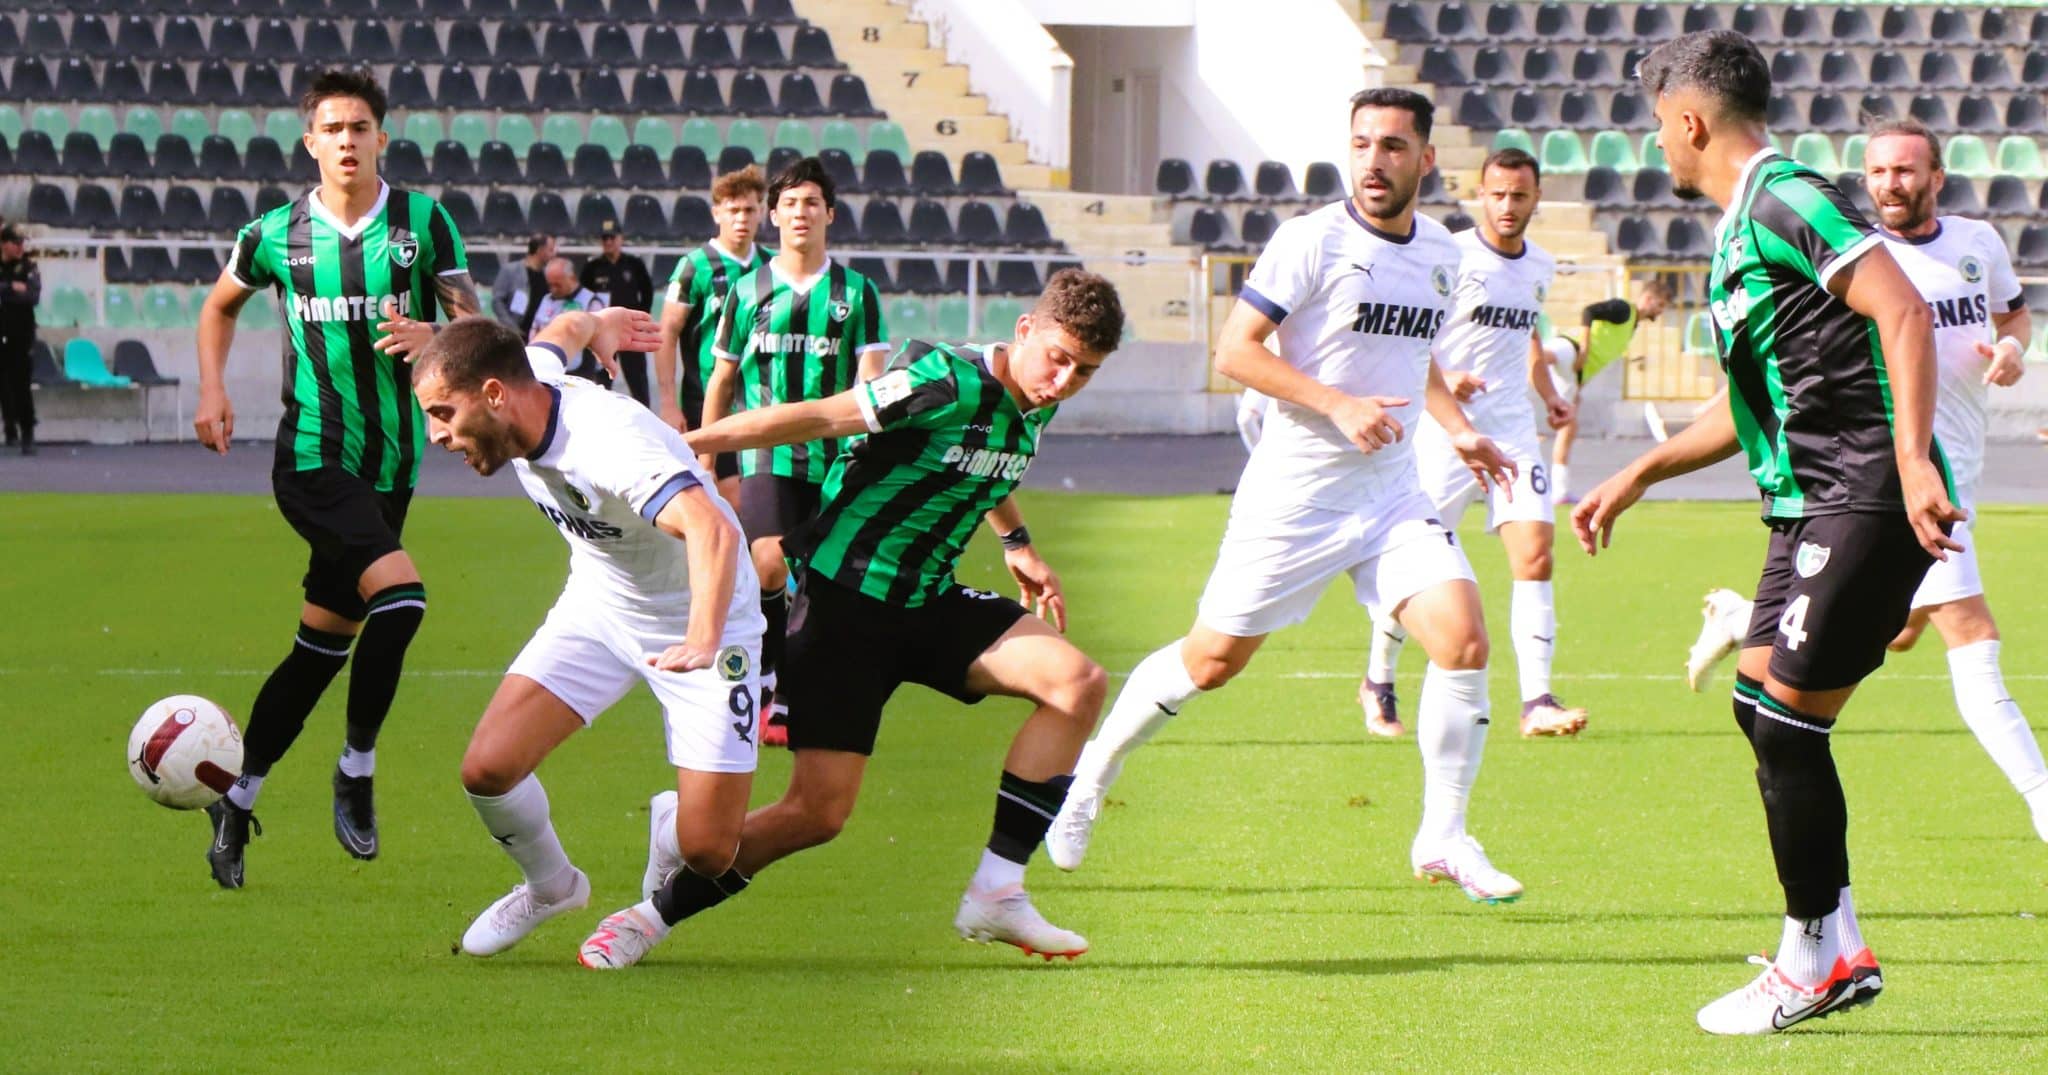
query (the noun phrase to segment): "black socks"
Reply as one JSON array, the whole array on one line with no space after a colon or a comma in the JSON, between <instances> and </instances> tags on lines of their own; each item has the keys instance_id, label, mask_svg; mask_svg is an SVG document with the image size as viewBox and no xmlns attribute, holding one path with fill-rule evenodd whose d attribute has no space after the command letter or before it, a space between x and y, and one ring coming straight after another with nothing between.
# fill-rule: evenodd
<instances>
[{"instance_id":1,"label":"black socks","mask_svg":"<svg viewBox=\"0 0 2048 1075\"><path fill-rule=\"evenodd\" d=\"M673 874L667 884L653 893L652 902L666 925L673 926L691 916L715 906L746 888L751 881L734 867L715 878L704 877L685 866Z\"/></svg>"},{"instance_id":2,"label":"black socks","mask_svg":"<svg viewBox=\"0 0 2048 1075\"><path fill-rule=\"evenodd\" d=\"M1041 782L1028 781L1005 770L1001 777L996 803L992 833L987 846L989 851L1004 859L1024 865L1040 844L1063 803L1073 780L1072 774L1063 774Z\"/></svg>"},{"instance_id":3,"label":"black socks","mask_svg":"<svg viewBox=\"0 0 2048 1075\"><path fill-rule=\"evenodd\" d=\"M1832 721L1796 711L1761 692L1756 702L1752 740L1758 760L1757 779L1762 794L1773 853L1786 899L1786 915L1800 920L1818 919L1836 910L1847 875L1846 832L1847 820L1844 794L1830 748Z\"/></svg>"},{"instance_id":4,"label":"black socks","mask_svg":"<svg viewBox=\"0 0 2048 1075\"><path fill-rule=\"evenodd\" d=\"M423 583L413 582L386 587L367 600L368 610L356 650L348 697L346 738L349 748L365 752L373 749L394 698L407 649L421 625L426 607L426 595Z\"/></svg>"},{"instance_id":5,"label":"black socks","mask_svg":"<svg viewBox=\"0 0 2048 1075\"><path fill-rule=\"evenodd\" d=\"M264 776L292 745L325 689L348 660L351 636L320 631L301 623L292 649L267 679L252 705L244 738L244 773L257 777Z\"/></svg>"}]
</instances>

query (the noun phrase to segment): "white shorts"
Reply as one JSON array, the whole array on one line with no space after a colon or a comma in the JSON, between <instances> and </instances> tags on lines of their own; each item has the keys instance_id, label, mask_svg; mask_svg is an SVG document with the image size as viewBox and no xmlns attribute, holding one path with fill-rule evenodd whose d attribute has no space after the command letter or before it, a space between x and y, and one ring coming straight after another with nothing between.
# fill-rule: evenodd
<instances>
[{"instance_id":1,"label":"white shorts","mask_svg":"<svg viewBox=\"0 0 2048 1075\"><path fill-rule=\"evenodd\" d=\"M1411 596L1443 582L1475 577L1454 536L1438 522L1434 507L1421 492L1412 490L1354 513L1300 505L1268 514L1234 510L1214 568L1198 606L1197 622L1232 638L1261 636L1307 620L1327 584L1341 573L1350 575L1357 600L1376 616L1390 614Z\"/></svg>"},{"instance_id":2,"label":"white shorts","mask_svg":"<svg viewBox=\"0 0 2048 1075\"><path fill-rule=\"evenodd\" d=\"M1951 536L1965 548L1962 552L1950 552L1946 560L1933 562L1912 600L1912 608L1919 609L1940 605L1980 595L1984 592L1979 567L1976 544L1971 538L1969 521L1955 523Z\"/></svg>"},{"instance_id":3,"label":"white shorts","mask_svg":"<svg viewBox=\"0 0 2048 1075\"><path fill-rule=\"evenodd\" d=\"M659 671L645 661L684 638L684 622L635 624L566 596L551 609L547 618L507 671L533 680L569 706L587 725L626 695L635 683L645 682L662 706L668 760L676 768L719 773L753 772L757 765L759 638L726 645L711 668L682 673Z\"/></svg>"},{"instance_id":4,"label":"white shorts","mask_svg":"<svg viewBox=\"0 0 2048 1075\"><path fill-rule=\"evenodd\" d=\"M1418 422L1413 445L1424 491L1435 506L1445 527L1455 531L1467 509L1483 498L1487 505L1487 531L1495 533L1503 523L1524 522L1555 524L1548 459L1542 451L1530 417L1527 428L1515 433L1482 430L1518 467L1514 484L1505 489L1491 484L1484 490L1451 445L1447 434L1433 421Z\"/></svg>"}]
</instances>

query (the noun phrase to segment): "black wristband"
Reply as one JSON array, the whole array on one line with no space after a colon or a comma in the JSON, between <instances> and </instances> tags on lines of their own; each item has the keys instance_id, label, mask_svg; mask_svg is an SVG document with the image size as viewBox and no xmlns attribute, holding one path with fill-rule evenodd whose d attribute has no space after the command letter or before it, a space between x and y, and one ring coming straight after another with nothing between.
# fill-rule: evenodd
<instances>
[{"instance_id":1,"label":"black wristband","mask_svg":"<svg viewBox=\"0 0 2048 1075\"><path fill-rule=\"evenodd\" d=\"M1019 525L1015 530L999 535L999 539L1003 548L1007 551L1022 549L1031 546L1031 536L1027 527Z\"/></svg>"}]
</instances>

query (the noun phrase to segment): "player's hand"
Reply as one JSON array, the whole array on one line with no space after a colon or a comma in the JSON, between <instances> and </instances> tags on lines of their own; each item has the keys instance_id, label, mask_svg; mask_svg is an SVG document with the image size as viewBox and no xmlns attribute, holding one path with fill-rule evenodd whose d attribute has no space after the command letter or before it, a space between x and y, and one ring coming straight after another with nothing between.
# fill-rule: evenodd
<instances>
[{"instance_id":1,"label":"player's hand","mask_svg":"<svg viewBox=\"0 0 2048 1075\"><path fill-rule=\"evenodd\" d=\"M718 646L705 646L686 640L668 647L659 654L647 658L646 663L658 670L672 672L687 672L712 667L718 652Z\"/></svg>"},{"instance_id":2,"label":"player's hand","mask_svg":"<svg viewBox=\"0 0 2048 1075\"><path fill-rule=\"evenodd\" d=\"M234 413L224 389L218 389L210 392L202 391L195 414L194 426L197 439L202 446L219 454L227 455L234 427Z\"/></svg>"},{"instance_id":3,"label":"player's hand","mask_svg":"<svg viewBox=\"0 0 2048 1075\"><path fill-rule=\"evenodd\" d=\"M660 343L660 324L647 312L621 307L609 307L592 313L598 327L587 346L611 376L619 377L620 371L615 355L619 352L648 352L656 350Z\"/></svg>"},{"instance_id":4,"label":"player's hand","mask_svg":"<svg viewBox=\"0 0 2048 1075\"><path fill-rule=\"evenodd\" d=\"M1576 408L1573 402L1561 395L1554 395L1545 401L1547 422L1552 430L1561 429L1571 424L1576 414Z\"/></svg>"},{"instance_id":5,"label":"player's hand","mask_svg":"<svg viewBox=\"0 0 2048 1075\"><path fill-rule=\"evenodd\" d=\"M1921 546L1937 560L1946 561L1948 551L1962 551L1963 547L1944 532L1944 525L1966 520L1969 514L1950 502L1942 475L1930 459L1918 459L1900 468L1901 483L1909 521Z\"/></svg>"},{"instance_id":6,"label":"player's hand","mask_svg":"<svg viewBox=\"0 0 2048 1075\"><path fill-rule=\"evenodd\" d=\"M1389 409L1407 406L1411 400L1398 397L1371 396L1367 397L1351 397L1328 415L1339 431L1362 452L1368 454L1398 442L1404 433L1401 423L1388 413Z\"/></svg>"},{"instance_id":7,"label":"player's hand","mask_svg":"<svg viewBox=\"0 0 2048 1075\"><path fill-rule=\"evenodd\" d=\"M1511 501L1513 482L1518 473L1518 466L1503 453L1491 439L1468 428L1451 436L1450 441L1454 449L1478 481L1483 491L1489 487L1489 482L1503 490Z\"/></svg>"},{"instance_id":8,"label":"player's hand","mask_svg":"<svg viewBox=\"0 0 2048 1075\"><path fill-rule=\"evenodd\" d=\"M1447 372L1444 376L1446 385L1460 403L1469 402L1473 397L1486 391L1489 387L1483 379L1468 371Z\"/></svg>"},{"instance_id":9,"label":"player's hand","mask_svg":"<svg viewBox=\"0 0 2048 1075\"><path fill-rule=\"evenodd\" d=\"M1028 547L1004 551L1005 564L1020 590L1020 602L1049 623L1059 632L1064 633L1066 628L1066 613L1060 579L1034 548Z\"/></svg>"},{"instance_id":10,"label":"player's hand","mask_svg":"<svg viewBox=\"0 0 2048 1075\"><path fill-rule=\"evenodd\" d=\"M687 433L689 429L687 419L679 403L671 397L662 401L659 412L662 421L680 433Z\"/></svg>"},{"instance_id":11,"label":"player's hand","mask_svg":"<svg viewBox=\"0 0 2048 1075\"><path fill-rule=\"evenodd\" d=\"M386 334L373 345L374 350L410 361L433 339L436 329L435 324L400 315L376 324L377 331Z\"/></svg>"},{"instance_id":12,"label":"player's hand","mask_svg":"<svg viewBox=\"0 0 2048 1075\"><path fill-rule=\"evenodd\" d=\"M1983 384L2004 387L2014 386L2024 373L2023 351L2015 345L2001 341L1997 344L1974 343L1976 353L1990 362L1983 376Z\"/></svg>"},{"instance_id":13,"label":"player's hand","mask_svg":"<svg viewBox=\"0 0 2048 1075\"><path fill-rule=\"evenodd\" d=\"M1617 517L1641 498L1647 488L1624 472L1609 478L1584 495L1570 515L1573 531L1584 551L1590 556L1596 556L1599 549L1611 546L1611 536Z\"/></svg>"}]
</instances>

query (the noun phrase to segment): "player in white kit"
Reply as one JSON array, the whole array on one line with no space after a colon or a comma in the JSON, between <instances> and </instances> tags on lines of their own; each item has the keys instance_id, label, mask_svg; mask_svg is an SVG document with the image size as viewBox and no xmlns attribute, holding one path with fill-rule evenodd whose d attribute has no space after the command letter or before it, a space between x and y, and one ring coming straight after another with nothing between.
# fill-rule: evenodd
<instances>
[{"instance_id":1,"label":"player in white kit","mask_svg":"<svg viewBox=\"0 0 2048 1075\"><path fill-rule=\"evenodd\" d=\"M509 670L479 722L462 761L462 781L486 830L516 862L524 880L477 917L461 939L463 952L486 957L509 948L550 917L588 903L590 881L570 863L550 822L547 796L533 770L558 746L643 682L661 704L668 759L677 769L676 790L655 797L652 841L675 847L687 869L715 878L729 869L739 840L757 755L758 648L763 630L755 578L736 517L679 433L634 400L564 376L565 357L589 349L606 362L615 351L649 351L660 341L657 323L645 312L564 313L526 348L515 332L485 317L463 318L440 332L414 362L414 389L428 421L428 437L486 476L511 463L526 494L570 546L570 570L562 595Z\"/></svg>"},{"instance_id":2,"label":"player in white kit","mask_svg":"<svg viewBox=\"0 0 2048 1075\"><path fill-rule=\"evenodd\" d=\"M1553 386L1549 363L1537 336L1537 323L1556 271L1553 256L1523 237L1541 197L1539 163L1525 151L1511 148L1493 152L1481 166L1480 222L1453 237L1461 252L1452 313L1431 353L1474 428L1494 442L1518 467L1514 485L1486 487L1474 477L1442 426L1425 415L1414 432L1414 450L1422 485L1445 527L1455 531L1469 507L1484 502L1488 529L1500 537L1513 575L1510 630L1520 683L1522 736L1573 736L1585 727L1586 711L1563 706L1552 693L1551 677L1557 627L1551 577L1555 527L1550 484L1529 394L1540 396L1552 429L1571 422L1574 406ZM1384 608L1375 612L1367 674L1359 689L1367 730L1382 736L1401 736L1394 682L1398 656L1407 635Z\"/></svg>"},{"instance_id":3,"label":"player in white kit","mask_svg":"<svg viewBox=\"0 0 2048 1075\"><path fill-rule=\"evenodd\" d=\"M1487 637L1472 569L1419 485L1411 443L1403 434L1428 406L1473 469L1495 481L1511 480L1513 465L1467 422L1428 353L1451 310L1459 251L1442 225L1414 212L1414 194L1433 161L1430 102L1413 91L1375 88L1351 99L1351 197L1283 224L1260 257L1219 339L1216 369L1275 400L1233 500L1230 521L1191 632L1141 661L1078 763L1071 790L1047 837L1048 857L1065 870L1080 865L1104 794L1129 755L1199 693L1219 688L1244 669L1268 633L1307 619L1327 583L1347 574L1362 605L1393 612L1431 656L1417 720L1425 773L1423 821L1410 855L1418 876L1455 881L1472 899L1494 902L1516 898L1522 886L1490 865L1463 820L1487 728ZM1277 334L1278 355L1263 343Z\"/></svg>"},{"instance_id":4,"label":"player in white kit","mask_svg":"<svg viewBox=\"0 0 2048 1075\"><path fill-rule=\"evenodd\" d=\"M1934 318L1938 365L1934 434L1954 474L1956 504L1968 511L1975 508L1986 443L1986 403L1989 387L2014 385L2024 372L2024 341L2032 325L2007 249L1992 225L1963 217L1934 215L1945 174L1937 138L1913 120L1890 120L1873 126L1866 151L1864 179L1891 255L1928 302ZM2028 723L2006 687L2000 666L2000 635L1984 594L1970 521L1956 523L1952 536L1965 548L1933 564L1915 595L1908 625L1889 647L1898 652L1910 648L1931 622L1946 643L1955 700L1964 721L2028 805L2038 835L2048 841L2048 765ZM1731 590L1716 590L1708 595L1702 632L1687 661L1688 682L1698 691L1717 662L1747 635L1752 603Z\"/></svg>"}]
</instances>

